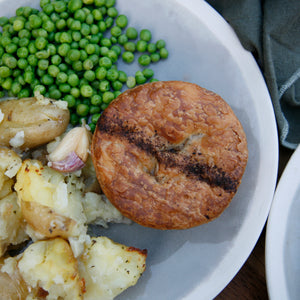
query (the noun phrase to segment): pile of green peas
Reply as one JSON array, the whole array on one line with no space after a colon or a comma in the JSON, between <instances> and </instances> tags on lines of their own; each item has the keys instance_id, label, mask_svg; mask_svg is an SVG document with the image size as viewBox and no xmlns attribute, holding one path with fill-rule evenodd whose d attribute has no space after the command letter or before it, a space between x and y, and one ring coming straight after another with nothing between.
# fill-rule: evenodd
<instances>
[{"instance_id":1,"label":"pile of green peas","mask_svg":"<svg viewBox=\"0 0 300 300\"><path fill-rule=\"evenodd\" d=\"M75 126L85 121L93 131L102 112L124 89L148 82L156 81L153 70L147 67L151 64L167 58L169 54L164 40L152 41L151 31L147 29L138 30L128 26L128 18L124 15L119 13L115 5L117 0L40 0L41 11L28 6L18 8L14 17L0 17L0 25L3 29L0 33L0 98L6 95L20 98L31 97L37 91L46 97L67 101L70 112L70 123ZM117 63L120 59L129 64L136 60L141 68L131 76L118 69Z\"/></svg>"}]
</instances>

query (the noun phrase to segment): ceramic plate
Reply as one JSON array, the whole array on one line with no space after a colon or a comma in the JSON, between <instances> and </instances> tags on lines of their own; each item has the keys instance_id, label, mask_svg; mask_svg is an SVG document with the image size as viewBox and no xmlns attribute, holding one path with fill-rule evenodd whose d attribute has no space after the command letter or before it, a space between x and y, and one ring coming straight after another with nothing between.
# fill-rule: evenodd
<instances>
[{"instance_id":1,"label":"ceramic plate","mask_svg":"<svg viewBox=\"0 0 300 300\"><path fill-rule=\"evenodd\" d=\"M299 281L300 275L300 184L300 146L299 146L289 161L282 175L276 190L267 225L266 244L266 270L268 291L271 300L289 299L294 300L299 299L300 291Z\"/></svg>"},{"instance_id":2,"label":"ceramic plate","mask_svg":"<svg viewBox=\"0 0 300 300\"><path fill-rule=\"evenodd\" d=\"M249 161L240 188L228 208L218 219L210 223L196 228L180 231L161 231L147 228L137 225L111 225L109 229L91 228L91 232L107 236L118 242L137 247L148 249L147 269L136 286L125 291L118 299L143 300L212 299L231 281L251 252L265 223L270 207L277 177L278 147L276 125L271 101L264 81L259 69L250 53L244 50L231 27L205 2L200 0L117 0L117 7L120 13L126 14L129 18L129 25L139 29L146 28L152 30L153 40L165 39L170 53L169 58L151 66L159 80L182 80L196 83L219 94L229 103L241 122L247 135L249 151ZM14 1L0 1L0 10L2 15L12 16L19 5L29 5L38 7L38 0L16 0ZM129 75L135 65L125 66L120 65L120 69L126 69Z\"/></svg>"}]
</instances>

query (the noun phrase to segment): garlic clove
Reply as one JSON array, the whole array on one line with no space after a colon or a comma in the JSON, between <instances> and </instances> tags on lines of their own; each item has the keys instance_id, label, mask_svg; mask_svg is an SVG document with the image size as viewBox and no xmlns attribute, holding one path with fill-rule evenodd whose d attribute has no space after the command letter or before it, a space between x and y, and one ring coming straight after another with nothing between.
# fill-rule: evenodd
<instances>
[{"instance_id":1,"label":"garlic clove","mask_svg":"<svg viewBox=\"0 0 300 300\"><path fill-rule=\"evenodd\" d=\"M72 152L68 154L68 156L62 160L58 161L51 162L51 168L61 172L67 172L65 173L73 172L77 171L81 169L85 166L85 164L80 158L73 150Z\"/></svg>"},{"instance_id":2,"label":"garlic clove","mask_svg":"<svg viewBox=\"0 0 300 300\"><path fill-rule=\"evenodd\" d=\"M91 139L91 132L85 127L76 127L68 132L52 153L50 153L48 157L51 162L55 162L62 161L67 158L70 153L75 152L78 157L85 163L88 157Z\"/></svg>"}]
</instances>

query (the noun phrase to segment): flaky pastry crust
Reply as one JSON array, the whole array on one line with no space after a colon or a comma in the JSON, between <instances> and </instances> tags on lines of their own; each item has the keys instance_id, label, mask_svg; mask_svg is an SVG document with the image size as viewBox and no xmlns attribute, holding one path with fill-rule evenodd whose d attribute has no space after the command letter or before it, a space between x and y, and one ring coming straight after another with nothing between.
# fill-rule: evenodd
<instances>
[{"instance_id":1,"label":"flaky pastry crust","mask_svg":"<svg viewBox=\"0 0 300 300\"><path fill-rule=\"evenodd\" d=\"M126 91L116 98L103 113L98 121L92 143L92 156L98 180L105 195L125 216L144 226L160 229L186 229L208 222L219 216L229 204L236 193L246 167L248 156L246 136L241 124L228 104L218 95L195 84L179 81L165 81L148 83Z\"/></svg>"}]
</instances>

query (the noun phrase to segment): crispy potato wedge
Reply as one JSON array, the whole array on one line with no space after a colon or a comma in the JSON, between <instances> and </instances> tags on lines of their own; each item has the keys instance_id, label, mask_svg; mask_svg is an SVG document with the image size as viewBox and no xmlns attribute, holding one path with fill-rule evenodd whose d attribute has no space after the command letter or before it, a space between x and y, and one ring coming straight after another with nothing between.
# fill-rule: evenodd
<instances>
[{"instance_id":1,"label":"crispy potato wedge","mask_svg":"<svg viewBox=\"0 0 300 300\"><path fill-rule=\"evenodd\" d=\"M69 122L70 115L69 110L61 105L62 101L50 100L46 98L39 100L33 97L34 98L29 98L6 100L0 102L0 110L3 115L3 117L0 123L0 145L2 146L19 148L23 150L26 149L30 149L45 144L61 134L65 131Z\"/></svg>"},{"instance_id":2,"label":"crispy potato wedge","mask_svg":"<svg viewBox=\"0 0 300 300\"><path fill-rule=\"evenodd\" d=\"M68 182L68 177L46 166L43 166L38 160L24 160L17 176L17 181L15 185L15 189L18 195L20 207L25 220L32 228L37 233L45 237L52 238L58 236L66 238L71 237L78 237L83 234L86 234L86 228L85 224L86 220L81 203L82 194L76 182Z\"/></svg>"}]
</instances>

